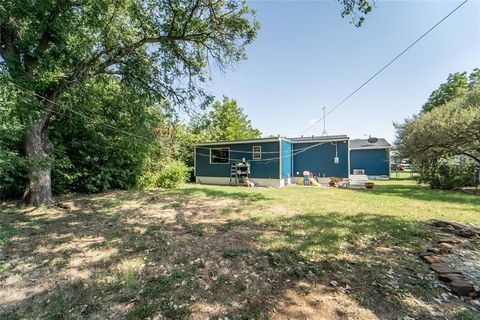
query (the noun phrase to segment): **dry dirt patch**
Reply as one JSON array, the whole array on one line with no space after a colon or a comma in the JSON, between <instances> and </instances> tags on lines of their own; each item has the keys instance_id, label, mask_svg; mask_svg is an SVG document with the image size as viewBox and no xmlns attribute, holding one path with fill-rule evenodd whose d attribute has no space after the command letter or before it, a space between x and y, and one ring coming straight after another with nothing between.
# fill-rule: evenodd
<instances>
[{"instance_id":1,"label":"dry dirt patch","mask_svg":"<svg viewBox=\"0 0 480 320\"><path fill-rule=\"evenodd\" d=\"M302 252L312 246L321 246L333 236L328 233L335 222L335 217L313 222L324 229L289 228L302 219L295 210L261 204L261 210L288 220L289 225L262 222L246 213L259 209L256 199L152 191L148 192L117 192L78 198L66 198L62 200L68 209L51 208L27 209L4 206L2 216L3 226L7 226L11 236L0 248L2 259L0 273L0 314L3 319L31 318L152 319L207 319L252 319L396 319L400 316L419 316L423 319L434 319L441 314L454 315L462 306L453 300L438 306L431 301L422 301L435 287L435 281L418 273L415 254L400 247L392 246L369 236L352 243L337 245L341 253L318 255L314 258ZM271 246L261 239L285 236L294 246ZM422 295L415 287L428 286ZM330 243L326 251L335 249Z\"/></svg>"}]
</instances>

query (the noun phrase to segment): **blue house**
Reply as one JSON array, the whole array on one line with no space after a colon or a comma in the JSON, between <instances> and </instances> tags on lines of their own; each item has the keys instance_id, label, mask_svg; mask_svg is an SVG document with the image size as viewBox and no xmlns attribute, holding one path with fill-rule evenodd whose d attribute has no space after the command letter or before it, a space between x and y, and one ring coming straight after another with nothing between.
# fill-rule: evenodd
<instances>
[{"instance_id":1,"label":"blue house","mask_svg":"<svg viewBox=\"0 0 480 320\"><path fill-rule=\"evenodd\" d=\"M262 186L283 186L288 183L295 183L301 179L305 170L312 172L316 176L326 178L330 177L349 178L349 138L345 135L337 136L303 137L287 139L279 137L237 141L208 142L195 145L194 163L196 182L207 184L231 184L232 165L236 162L244 161L250 165L250 180Z\"/></svg>"},{"instance_id":2,"label":"blue house","mask_svg":"<svg viewBox=\"0 0 480 320\"><path fill-rule=\"evenodd\" d=\"M390 175L390 151L392 147L385 139L381 138L374 142L369 142L369 139L356 139L350 140L350 174L361 173L367 175L371 179L388 178Z\"/></svg>"}]
</instances>

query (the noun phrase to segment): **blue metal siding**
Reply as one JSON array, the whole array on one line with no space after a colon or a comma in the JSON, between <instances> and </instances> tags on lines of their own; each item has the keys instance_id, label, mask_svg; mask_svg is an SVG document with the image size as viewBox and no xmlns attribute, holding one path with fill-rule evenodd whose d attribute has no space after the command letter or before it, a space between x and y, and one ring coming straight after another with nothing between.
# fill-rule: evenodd
<instances>
[{"instance_id":1,"label":"blue metal siding","mask_svg":"<svg viewBox=\"0 0 480 320\"><path fill-rule=\"evenodd\" d=\"M274 141L272 142L235 144L231 144L204 146L196 146L195 172L196 176L217 177L230 177L231 161L240 160L243 158L250 162L251 176L253 178L279 179L279 141ZM225 148L230 148L230 162L223 164L210 164L210 148L214 149ZM253 156L253 146L261 146L261 160L252 160ZM240 152L235 152L232 150L238 151Z\"/></svg>"},{"instance_id":2,"label":"blue metal siding","mask_svg":"<svg viewBox=\"0 0 480 320\"><path fill-rule=\"evenodd\" d=\"M366 175L389 175L389 149L366 149L362 150L350 150L350 164L351 172L352 174L354 169L364 169Z\"/></svg>"},{"instance_id":3,"label":"blue metal siding","mask_svg":"<svg viewBox=\"0 0 480 320\"><path fill-rule=\"evenodd\" d=\"M335 164L334 162L335 152L335 142L326 142L302 152L299 150L319 144L319 142L293 143L293 176L302 176L303 171L307 170L320 177L337 177L344 178L348 177L348 145L347 141L337 141L339 163Z\"/></svg>"},{"instance_id":4,"label":"blue metal siding","mask_svg":"<svg viewBox=\"0 0 480 320\"><path fill-rule=\"evenodd\" d=\"M282 174L281 178L284 179L290 178L292 175L292 144L290 141L286 140L281 140L282 162L281 161L282 167Z\"/></svg>"}]
</instances>

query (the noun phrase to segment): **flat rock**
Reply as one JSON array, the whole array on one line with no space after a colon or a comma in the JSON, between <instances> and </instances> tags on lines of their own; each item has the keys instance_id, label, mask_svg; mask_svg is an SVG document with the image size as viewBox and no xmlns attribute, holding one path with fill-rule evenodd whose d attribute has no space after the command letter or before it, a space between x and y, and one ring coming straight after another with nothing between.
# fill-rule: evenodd
<instances>
[{"instance_id":1,"label":"flat rock","mask_svg":"<svg viewBox=\"0 0 480 320\"><path fill-rule=\"evenodd\" d=\"M433 220L432 223L433 226L443 228L461 229L468 228L468 226L458 223L450 221L442 220Z\"/></svg>"},{"instance_id":2,"label":"flat rock","mask_svg":"<svg viewBox=\"0 0 480 320\"><path fill-rule=\"evenodd\" d=\"M434 245L426 249L428 250L426 251L431 252L437 254L446 254L450 252L451 250L443 246L435 245Z\"/></svg>"},{"instance_id":3,"label":"flat rock","mask_svg":"<svg viewBox=\"0 0 480 320\"><path fill-rule=\"evenodd\" d=\"M463 276L461 274L455 273L447 273L443 274L439 274L438 277L441 281L448 282L450 283L451 282L459 280L465 280Z\"/></svg>"},{"instance_id":4,"label":"flat rock","mask_svg":"<svg viewBox=\"0 0 480 320\"><path fill-rule=\"evenodd\" d=\"M432 252L425 251L425 252L420 253L419 255L420 257L429 256L436 255Z\"/></svg>"},{"instance_id":5,"label":"flat rock","mask_svg":"<svg viewBox=\"0 0 480 320\"><path fill-rule=\"evenodd\" d=\"M475 292L472 284L466 280L460 279L461 280L456 280L452 281L449 285L451 287L452 291L459 295L460 296L469 296Z\"/></svg>"},{"instance_id":6,"label":"flat rock","mask_svg":"<svg viewBox=\"0 0 480 320\"><path fill-rule=\"evenodd\" d=\"M461 230L456 230L455 233L457 236L465 238L472 238L476 236L477 236L478 232L472 229L459 229Z\"/></svg>"},{"instance_id":7,"label":"flat rock","mask_svg":"<svg viewBox=\"0 0 480 320\"><path fill-rule=\"evenodd\" d=\"M435 263L430 265L430 268L436 272L440 274L460 274L460 272L448 266L447 264L443 263Z\"/></svg>"},{"instance_id":8,"label":"flat rock","mask_svg":"<svg viewBox=\"0 0 480 320\"><path fill-rule=\"evenodd\" d=\"M437 242L436 247L444 248L448 250L452 249L454 246L454 244L446 242Z\"/></svg>"},{"instance_id":9,"label":"flat rock","mask_svg":"<svg viewBox=\"0 0 480 320\"><path fill-rule=\"evenodd\" d=\"M453 236L445 236L447 237L442 237L436 242L439 243L444 243L457 244L461 242L461 240Z\"/></svg>"},{"instance_id":10,"label":"flat rock","mask_svg":"<svg viewBox=\"0 0 480 320\"><path fill-rule=\"evenodd\" d=\"M443 263L443 261L439 256L435 255L426 255L421 258L426 262L430 264L441 263Z\"/></svg>"}]
</instances>

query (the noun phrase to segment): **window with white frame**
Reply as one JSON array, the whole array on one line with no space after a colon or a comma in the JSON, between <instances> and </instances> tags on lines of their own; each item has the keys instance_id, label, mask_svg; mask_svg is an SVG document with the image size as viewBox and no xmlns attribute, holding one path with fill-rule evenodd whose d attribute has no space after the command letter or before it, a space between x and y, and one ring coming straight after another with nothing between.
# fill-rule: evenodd
<instances>
[{"instance_id":1,"label":"window with white frame","mask_svg":"<svg viewBox=\"0 0 480 320\"><path fill-rule=\"evenodd\" d=\"M261 158L261 146L253 146L253 159L256 160L260 160Z\"/></svg>"},{"instance_id":2,"label":"window with white frame","mask_svg":"<svg viewBox=\"0 0 480 320\"><path fill-rule=\"evenodd\" d=\"M220 164L229 163L230 159L230 152L229 148L217 148L215 149L210 149L210 163L215 164Z\"/></svg>"}]
</instances>

